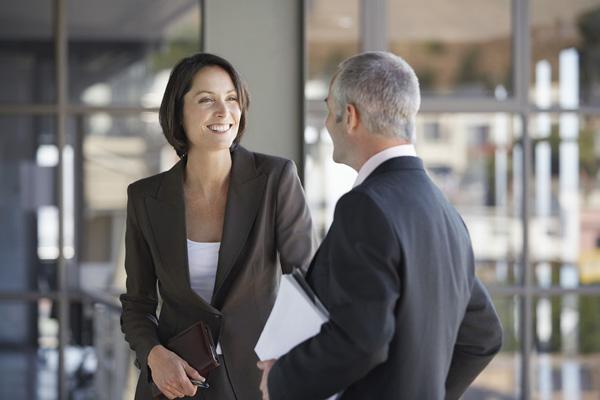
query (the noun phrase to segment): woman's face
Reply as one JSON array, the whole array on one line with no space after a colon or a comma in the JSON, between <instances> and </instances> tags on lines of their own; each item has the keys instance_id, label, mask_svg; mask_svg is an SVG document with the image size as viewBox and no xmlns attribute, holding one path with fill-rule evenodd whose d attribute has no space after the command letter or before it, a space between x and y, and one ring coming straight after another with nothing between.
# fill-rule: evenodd
<instances>
[{"instance_id":1,"label":"woman's face","mask_svg":"<svg viewBox=\"0 0 600 400\"><path fill-rule=\"evenodd\" d=\"M209 66L201 69L194 76L190 90L184 95L183 108L183 126L191 149L196 148L206 150L220 150L229 148L237 135L241 113L239 98L234 85L228 73L218 66Z\"/></svg>"}]
</instances>

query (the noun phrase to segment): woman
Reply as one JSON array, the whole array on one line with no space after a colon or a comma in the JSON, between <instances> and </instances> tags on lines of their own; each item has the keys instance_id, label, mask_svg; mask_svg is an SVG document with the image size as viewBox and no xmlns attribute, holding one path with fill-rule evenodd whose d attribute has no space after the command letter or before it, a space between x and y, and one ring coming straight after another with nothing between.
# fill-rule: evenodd
<instances>
[{"instance_id":1,"label":"woman","mask_svg":"<svg viewBox=\"0 0 600 400\"><path fill-rule=\"evenodd\" d=\"M182 59L172 71L160 109L160 121L165 137L182 159L169 171L137 181L128 187L126 250L127 293L122 295L122 329L129 344L136 354L136 364L142 368L136 391L136 399L150 399L152 381L169 399L193 395L208 399L260 399L259 385L260 377L253 349L273 304L281 272L290 272L293 267L307 267L313 253L314 246L310 216L294 165L291 161L251 152L238 145L245 128L248 105L248 92L232 64L217 56L203 53ZM160 344L200 320L208 324L218 347L220 366L207 377L208 389L196 389L189 379L204 380L187 363ZM162 302L156 319L159 295Z\"/></svg>"}]
</instances>

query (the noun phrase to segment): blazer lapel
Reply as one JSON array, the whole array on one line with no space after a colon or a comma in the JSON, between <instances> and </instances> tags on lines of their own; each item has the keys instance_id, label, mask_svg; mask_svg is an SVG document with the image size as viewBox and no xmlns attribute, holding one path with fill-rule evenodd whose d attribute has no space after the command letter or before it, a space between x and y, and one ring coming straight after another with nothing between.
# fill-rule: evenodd
<instances>
[{"instance_id":1,"label":"blazer lapel","mask_svg":"<svg viewBox=\"0 0 600 400\"><path fill-rule=\"evenodd\" d=\"M187 242L185 216L185 206L183 198L183 170L185 163L181 160L165 174L155 198L148 196L145 200L148 213L159 254L164 266L168 266L173 273L168 275L185 293L213 311L218 312L214 307L222 303L227 292L227 283L234 279L236 269L242 267L243 263L237 261L246 242L256 217L264 192L266 177L256 170L252 154L239 145L232 153L232 168L225 214L222 239L219 252L217 272L211 305L195 293L191 287L187 254Z\"/></svg>"},{"instance_id":2,"label":"blazer lapel","mask_svg":"<svg viewBox=\"0 0 600 400\"><path fill-rule=\"evenodd\" d=\"M163 266L169 269L169 273L164 275L163 279L170 279L176 287L181 288L183 294L214 312L214 308L203 299L191 288L187 250L187 239L185 217L185 207L183 197L183 169L186 163L181 160L165 174L155 197L146 197L145 202L156 244Z\"/></svg>"},{"instance_id":3,"label":"blazer lapel","mask_svg":"<svg viewBox=\"0 0 600 400\"><path fill-rule=\"evenodd\" d=\"M253 154L239 145L232 153L232 169L224 220L223 233L219 254L218 267L213 295L211 303L217 307L223 302L229 287L226 283L231 282L235 276L235 272L244 265L243 262L237 262L253 225L263 196L266 183L265 175L259 174L255 167Z\"/></svg>"}]
</instances>

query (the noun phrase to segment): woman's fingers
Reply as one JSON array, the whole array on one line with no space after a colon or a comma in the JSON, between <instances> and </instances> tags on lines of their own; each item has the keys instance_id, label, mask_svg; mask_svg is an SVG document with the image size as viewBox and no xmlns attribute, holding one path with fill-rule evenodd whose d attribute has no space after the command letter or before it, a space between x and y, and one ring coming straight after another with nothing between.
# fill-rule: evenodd
<instances>
[{"instance_id":1,"label":"woman's fingers","mask_svg":"<svg viewBox=\"0 0 600 400\"><path fill-rule=\"evenodd\" d=\"M183 385L177 379L173 379L163 383L160 388L163 393L168 397L171 396L170 398L179 398L183 397L187 395L186 391L183 389Z\"/></svg>"},{"instance_id":2,"label":"woman's fingers","mask_svg":"<svg viewBox=\"0 0 600 400\"><path fill-rule=\"evenodd\" d=\"M185 368L182 368L176 379L172 384L172 386L175 386L179 392L187 396L195 396L197 389L197 387L193 385L188 377L185 372Z\"/></svg>"},{"instance_id":3,"label":"woman's fingers","mask_svg":"<svg viewBox=\"0 0 600 400\"><path fill-rule=\"evenodd\" d=\"M203 377L192 367L189 364L185 363L184 365L184 369L188 377L192 379L202 381L200 382L205 382L205 378Z\"/></svg>"},{"instance_id":4,"label":"woman's fingers","mask_svg":"<svg viewBox=\"0 0 600 400\"><path fill-rule=\"evenodd\" d=\"M183 394L178 391L174 389L171 389L169 385L168 387L164 387L161 391L169 400L175 399L181 397L183 397Z\"/></svg>"},{"instance_id":5,"label":"woman's fingers","mask_svg":"<svg viewBox=\"0 0 600 400\"><path fill-rule=\"evenodd\" d=\"M158 347L153 355L151 369L153 382L160 382L159 388L169 399L178 398L186 396L194 396L198 388L190 382L190 378L204 382L205 379L194 369L176 354L163 347Z\"/></svg>"}]
</instances>

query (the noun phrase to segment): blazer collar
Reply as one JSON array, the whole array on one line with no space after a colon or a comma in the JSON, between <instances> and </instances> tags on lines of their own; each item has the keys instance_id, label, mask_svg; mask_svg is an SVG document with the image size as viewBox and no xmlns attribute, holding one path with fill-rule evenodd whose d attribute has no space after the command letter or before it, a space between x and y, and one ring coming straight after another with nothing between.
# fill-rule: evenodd
<instances>
[{"instance_id":1,"label":"blazer collar","mask_svg":"<svg viewBox=\"0 0 600 400\"><path fill-rule=\"evenodd\" d=\"M266 177L256 169L253 153L238 145L232 152L232 167L224 219L223 234L220 247L215 285L210 305L192 290L190 282L185 217L185 206L183 196L183 174L185 166L185 159L181 160L164 175L155 197L146 197L146 204L161 261L164 267L173 270L172 279L177 280L178 287L183 287L189 297L216 311L223 303L227 290L235 276L235 272L243 266L243 260L238 260L252 227L263 196Z\"/></svg>"},{"instance_id":2,"label":"blazer collar","mask_svg":"<svg viewBox=\"0 0 600 400\"><path fill-rule=\"evenodd\" d=\"M400 156L388 160L379 165L365 180L366 181L375 176L386 172L402 170L420 170L425 171L424 167L423 162L419 157L409 156Z\"/></svg>"}]
</instances>

